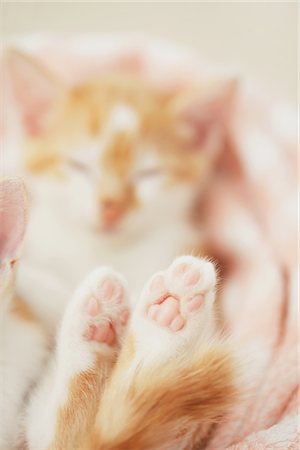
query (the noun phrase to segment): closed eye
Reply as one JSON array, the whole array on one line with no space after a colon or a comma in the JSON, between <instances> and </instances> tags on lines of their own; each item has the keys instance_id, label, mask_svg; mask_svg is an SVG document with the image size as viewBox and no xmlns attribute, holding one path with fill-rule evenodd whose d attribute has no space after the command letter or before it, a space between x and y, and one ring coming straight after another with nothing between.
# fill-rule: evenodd
<instances>
[{"instance_id":1,"label":"closed eye","mask_svg":"<svg viewBox=\"0 0 300 450\"><path fill-rule=\"evenodd\" d=\"M135 181L139 182L138 181L146 179L155 178L161 176L163 172L161 168L157 167L158 168L152 168L140 170L135 173L133 177Z\"/></svg>"},{"instance_id":2,"label":"closed eye","mask_svg":"<svg viewBox=\"0 0 300 450\"><path fill-rule=\"evenodd\" d=\"M68 165L74 169L82 173L88 174L87 173L89 172L89 168L84 163L74 159L70 158L67 161Z\"/></svg>"}]
</instances>

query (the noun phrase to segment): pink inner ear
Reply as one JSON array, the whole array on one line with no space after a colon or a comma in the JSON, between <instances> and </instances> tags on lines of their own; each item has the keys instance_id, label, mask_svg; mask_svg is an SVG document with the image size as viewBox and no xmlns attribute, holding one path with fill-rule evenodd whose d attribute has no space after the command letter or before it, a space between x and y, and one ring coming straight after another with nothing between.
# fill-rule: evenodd
<instances>
[{"instance_id":1,"label":"pink inner ear","mask_svg":"<svg viewBox=\"0 0 300 450\"><path fill-rule=\"evenodd\" d=\"M221 106L217 104L199 105L196 104L191 106L182 112L181 119L190 129L191 133L189 144L194 147L199 147L204 144L210 133L215 125L220 122L222 115L222 110Z\"/></svg>"},{"instance_id":2,"label":"pink inner ear","mask_svg":"<svg viewBox=\"0 0 300 450\"><path fill-rule=\"evenodd\" d=\"M183 107L179 115L179 119L189 128L191 134L189 144L193 147L201 147L205 142L215 126L224 123L225 118L229 115L229 113L236 88L236 84L234 80L230 80L220 85L217 85L216 88L204 93L203 95L197 98L197 96L188 104Z\"/></svg>"},{"instance_id":3,"label":"pink inner ear","mask_svg":"<svg viewBox=\"0 0 300 450\"><path fill-rule=\"evenodd\" d=\"M19 252L23 239L26 227L27 215L27 209L25 192L23 184L20 180L14 179L6 179L1 181L0 182L0 263L7 261L13 261L19 257Z\"/></svg>"},{"instance_id":4,"label":"pink inner ear","mask_svg":"<svg viewBox=\"0 0 300 450\"><path fill-rule=\"evenodd\" d=\"M61 86L50 73L30 57L22 54L17 51L11 50L7 54L8 71L12 84L13 89L22 117L25 128L28 134L35 135L43 131L47 114L53 105L57 97L61 90Z\"/></svg>"}]
</instances>

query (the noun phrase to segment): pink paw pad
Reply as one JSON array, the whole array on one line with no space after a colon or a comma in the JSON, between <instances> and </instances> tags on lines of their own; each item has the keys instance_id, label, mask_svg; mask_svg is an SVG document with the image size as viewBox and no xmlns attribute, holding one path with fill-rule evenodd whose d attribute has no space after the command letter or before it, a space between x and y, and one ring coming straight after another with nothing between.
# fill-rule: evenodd
<instances>
[{"instance_id":1,"label":"pink paw pad","mask_svg":"<svg viewBox=\"0 0 300 450\"><path fill-rule=\"evenodd\" d=\"M180 314L179 305L178 301L172 297L167 297L164 301L159 304L154 304L149 307L148 312L148 317L156 322L160 325L164 327L168 327L174 331L180 330L184 325L184 321Z\"/></svg>"},{"instance_id":2,"label":"pink paw pad","mask_svg":"<svg viewBox=\"0 0 300 450\"><path fill-rule=\"evenodd\" d=\"M179 263L173 268L172 273L175 277L178 276L183 275L188 269L188 264L184 263Z\"/></svg>"},{"instance_id":3,"label":"pink paw pad","mask_svg":"<svg viewBox=\"0 0 300 450\"><path fill-rule=\"evenodd\" d=\"M124 331L126 325L129 319L130 313L127 303L126 287L122 279L113 273L103 274L102 269L91 274L84 291L82 299L82 320L85 320L82 333L86 340L100 343L104 343L112 346L120 342L119 338Z\"/></svg>"},{"instance_id":4,"label":"pink paw pad","mask_svg":"<svg viewBox=\"0 0 300 450\"><path fill-rule=\"evenodd\" d=\"M201 258L197 258L190 256L183 256L176 259L165 272L159 272L150 280L149 287L144 294L145 307L144 312L146 313L147 319L160 326L175 332L183 329L187 331L198 326L198 320L204 320L208 313L210 314L212 305L214 300L214 290L216 282L216 276L214 267L212 263Z\"/></svg>"},{"instance_id":5,"label":"pink paw pad","mask_svg":"<svg viewBox=\"0 0 300 450\"><path fill-rule=\"evenodd\" d=\"M100 310L100 306L95 297L91 297L88 301L86 305L86 310L89 315L93 317L97 316L99 314Z\"/></svg>"},{"instance_id":6,"label":"pink paw pad","mask_svg":"<svg viewBox=\"0 0 300 450\"><path fill-rule=\"evenodd\" d=\"M110 323L106 322L102 324L94 324L90 325L86 333L85 334L86 339L90 341L95 341L101 343L105 343L109 345L113 344L113 343L115 339L115 333Z\"/></svg>"},{"instance_id":7,"label":"pink paw pad","mask_svg":"<svg viewBox=\"0 0 300 450\"><path fill-rule=\"evenodd\" d=\"M188 300L187 307L186 307L188 312L194 312L199 310L203 304L204 300L204 296L202 294L198 294L200 295L197 295Z\"/></svg>"},{"instance_id":8,"label":"pink paw pad","mask_svg":"<svg viewBox=\"0 0 300 450\"><path fill-rule=\"evenodd\" d=\"M98 289L97 295L104 301L108 301L114 298L117 302L120 302L122 298L123 294L123 288L121 285L110 279L105 279L102 283Z\"/></svg>"},{"instance_id":9,"label":"pink paw pad","mask_svg":"<svg viewBox=\"0 0 300 450\"><path fill-rule=\"evenodd\" d=\"M198 283L200 279L200 274L196 269L192 269L186 273L183 280L185 285L188 286L192 286Z\"/></svg>"},{"instance_id":10,"label":"pink paw pad","mask_svg":"<svg viewBox=\"0 0 300 450\"><path fill-rule=\"evenodd\" d=\"M173 266L171 266L171 270L170 274L172 279L173 278L177 280L181 278L181 282L187 287L191 287L194 286L199 282L201 277L200 272L197 267L196 269L191 263L187 262L178 262Z\"/></svg>"}]
</instances>

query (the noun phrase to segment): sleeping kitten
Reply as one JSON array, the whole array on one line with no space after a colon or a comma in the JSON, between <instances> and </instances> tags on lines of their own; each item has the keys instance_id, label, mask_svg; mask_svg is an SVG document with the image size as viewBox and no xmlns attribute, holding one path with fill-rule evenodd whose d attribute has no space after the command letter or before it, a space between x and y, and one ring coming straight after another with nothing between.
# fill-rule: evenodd
<instances>
[{"instance_id":1,"label":"sleeping kitten","mask_svg":"<svg viewBox=\"0 0 300 450\"><path fill-rule=\"evenodd\" d=\"M166 271L157 273L151 278L144 288L131 321L115 367L114 363L128 317L126 285L119 275L108 269L98 269L91 273L76 292L65 311L57 343L55 362L32 398L29 408L26 425L26 439L29 450L172 450L185 450L202 447L213 424L220 420L237 400L237 380L236 363L229 347L218 335L214 327L213 306L216 277L213 265L205 260L188 256L176 259Z\"/></svg>"},{"instance_id":2,"label":"sleeping kitten","mask_svg":"<svg viewBox=\"0 0 300 450\"><path fill-rule=\"evenodd\" d=\"M28 56L12 50L7 57L10 76L23 121L25 136L22 174L26 177L33 203L23 262L20 267L18 283L20 291L40 318L52 329L60 317L72 289L83 276L99 264L109 264L126 275L133 292L133 301L143 285L153 272L167 266L176 255L191 251L198 252L201 235L190 219L196 197L213 169L216 157L224 145L225 119L233 94L233 83L216 81L204 83L192 89L183 89L178 92L163 92L148 82L124 73L114 74L73 87L65 87L51 74ZM43 289L43 298L38 294Z\"/></svg>"},{"instance_id":3,"label":"sleeping kitten","mask_svg":"<svg viewBox=\"0 0 300 450\"><path fill-rule=\"evenodd\" d=\"M167 271L156 273L145 286L124 340L124 335L129 316L127 285L122 276L107 268L96 269L82 282L66 308L56 341L55 351L47 366L48 346L47 334L28 307L14 297L14 267L19 257L26 224L26 202L23 186L18 180L2 180L0 184L0 203L1 237L0 241L1 351L0 379L3 413L0 419L0 449L57 450L87 449L92 450L190 449L204 439L213 423L220 419L237 398L235 362L229 348L218 336L214 328L213 307L216 278L213 265L207 261L191 257L182 257L175 260Z\"/></svg>"}]
</instances>

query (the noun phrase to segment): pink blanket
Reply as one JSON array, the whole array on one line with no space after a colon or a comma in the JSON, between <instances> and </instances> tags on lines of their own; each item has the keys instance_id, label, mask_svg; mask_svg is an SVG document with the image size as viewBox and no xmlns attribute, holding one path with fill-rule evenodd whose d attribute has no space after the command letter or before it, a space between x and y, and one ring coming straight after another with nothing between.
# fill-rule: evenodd
<instances>
[{"instance_id":1,"label":"pink blanket","mask_svg":"<svg viewBox=\"0 0 300 450\"><path fill-rule=\"evenodd\" d=\"M216 428L207 448L208 450L285 449L299 449L299 427L297 416L299 405L299 374L297 360L298 341L297 328L297 253L296 248L297 232L296 203L297 181L296 157L297 139L297 115L288 105L267 98L266 94L243 77L239 75L237 92L233 109L226 122L228 144L225 152L219 155L218 170L211 179L206 193L199 207L202 222L207 230L207 240L215 256L227 269L222 275L223 282L220 302L225 326L232 336L245 360L246 376L243 385L245 400ZM228 72L220 68L207 66L200 62L198 56L187 50L141 36L84 36L75 38L57 37L49 38L33 37L20 40L16 44L36 54L53 70L70 83L75 83L84 78L107 72L117 67L140 74L168 89L195 82L210 76L229 76Z\"/></svg>"}]
</instances>

